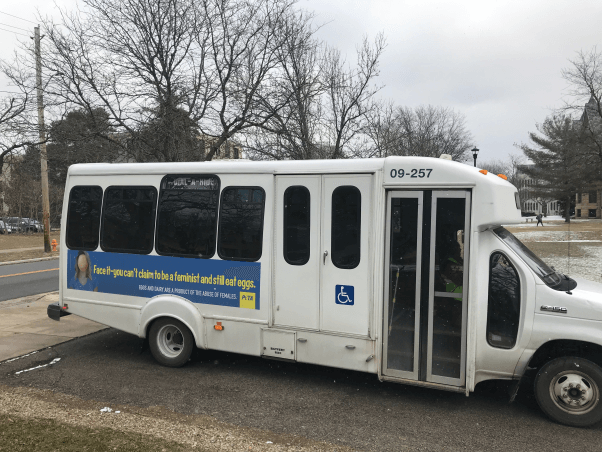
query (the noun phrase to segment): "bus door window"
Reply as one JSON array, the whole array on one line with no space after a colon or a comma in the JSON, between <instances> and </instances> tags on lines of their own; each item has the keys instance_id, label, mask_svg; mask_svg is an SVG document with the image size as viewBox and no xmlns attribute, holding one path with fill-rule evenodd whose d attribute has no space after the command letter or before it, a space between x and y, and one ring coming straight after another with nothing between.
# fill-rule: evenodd
<instances>
[{"instance_id":1,"label":"bus door window","mask_svg":"<svg viewBox=\"0 0 602 452\"><path fill-rule=\"evenodd\" d=\"M331 233L332 261L335 266L342 269L352 269L358 266L360 262L361 218L361 193L357 187L353 186L340 186L333 191L332 198L332 220Z\"/></svg>"},{"instance_id":2,"label":"bus door window","mask_svg":"<svg viewBox=\"0 0 602 452\"><path fill-rule=\"evenodd\" d=\"M464 238L466 203L465 198L438 198L436 210L435 259L434 292L432 323L432 374L452 378L460 378L461 370L463 309L464 251Z\"/></svg>"},{"instance_id":3,"label":"bus door window","mask_svg":"<svg viewBox=\"0 0 602 452\"><path fill-rule=\"evenodd\" d=\"M401 371L414 372L415 354L416 296L417 286L416 282L418 238L418 214L419 202L418 198L392 198L391 205L389 282L388 327L388 358L387 362L388 368Z\"/></svg>"},{"instance_id":4,"label":"bus door window","mask_svg":"<svg viewBox=\"0 0 602 452\"><path fill-rule=\"evenodd\" d=\"M304 265L309 261L310 255L310 192L305 186L290 186L285 190L284 197L284 207L283 226L284 230L283 251L285 261L291 265Z\"/></svg>"}]
</instances>

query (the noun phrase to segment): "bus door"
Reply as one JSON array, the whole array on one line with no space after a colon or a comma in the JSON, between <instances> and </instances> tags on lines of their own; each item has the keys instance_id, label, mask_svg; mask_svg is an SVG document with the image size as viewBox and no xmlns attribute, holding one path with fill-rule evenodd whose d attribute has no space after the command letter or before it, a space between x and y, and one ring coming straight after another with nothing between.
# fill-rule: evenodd
<instances>
[{"instance_id":1,"label":"bus door","mask_svg":"<svg viewBox=\"0 0 602 452\"><path fill-rule=\"evenodd\" d=\"M392 191L388 193L387 201L385 266L386 276L383 336L383 374L393 377L458 386L465 386L468 261L468 247L470 211L470 192L462 190L444 191L425 190L421 191Z\"/></svg>"},{"instance_id":2,"label":"bus door","mask_svg":"<svg viewBox=\"0 0 602 452\"><path fill-rule=\"evenodd\" d=\"M273 325L368 336L372 298L369 291L371 266L369 249L372 175L356 174L337 175L276 176L276 212Z\"/></svg>"}]
</instances>

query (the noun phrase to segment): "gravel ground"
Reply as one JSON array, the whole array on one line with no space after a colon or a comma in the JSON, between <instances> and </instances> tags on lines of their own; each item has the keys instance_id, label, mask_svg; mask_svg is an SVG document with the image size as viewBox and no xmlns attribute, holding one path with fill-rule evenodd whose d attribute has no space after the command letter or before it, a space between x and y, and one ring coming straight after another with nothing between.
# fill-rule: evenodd
<instances>
[{"instance_id":1,"label":"gravel ground","mask_svg":"<svg viewBox=\"0 0 602 452\"><path fill-rule=\"evenodd\" d=\"M117 431L142 434L181 444L190 450L225 451L240 451L244 450L263 451L338 451L343 452L353 450L348 448L325 443L321 443L301 438L276 434L237 426L216 421L211 416L178 414L163 407L142 408L130 406L110 406L111 412L101 410L106 409L104 404L46 390L18 387L9 387L0 385L0 415L8 415L11 422L20 419L38 419L53 420L63 424L87 428L107 428Z\"/></svg>"}]
</instances>

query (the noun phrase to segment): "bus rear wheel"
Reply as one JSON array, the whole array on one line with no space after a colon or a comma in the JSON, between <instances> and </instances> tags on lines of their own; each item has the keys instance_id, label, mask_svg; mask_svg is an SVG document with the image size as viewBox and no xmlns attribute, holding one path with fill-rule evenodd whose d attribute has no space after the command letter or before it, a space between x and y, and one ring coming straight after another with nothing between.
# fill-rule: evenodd
<instances>
[{"instance_id":1,"label":"bus rear wheel","mask_svg":"<svg viewBox=\"0 0 602 452\"><path fill-rule=\"evenodd\" d=\"M602 369L596 364L586 359L574 357L564 357L551 360L543 366L538 373L535 382L535 393L538 403L543 411L552 419L562 424L577 427L587 427L595 424L602 420L602 403L600 399L602 387Z\"/></svg>"},{"instance_id":2,"label":"bus rear wheel","mask_svg":"<svg viewBox=\"0 0 602 452\"><path fill-rule=\"evenodd\" d=\"M149 336L149 344L153 357L161 364L168 367L180 367L187 363L192 353L194 344L194 339L192 334L188 328L181 322L175 319L169 318L160 318L153 323L150 329Z\"/></svg>"}]
</instances>

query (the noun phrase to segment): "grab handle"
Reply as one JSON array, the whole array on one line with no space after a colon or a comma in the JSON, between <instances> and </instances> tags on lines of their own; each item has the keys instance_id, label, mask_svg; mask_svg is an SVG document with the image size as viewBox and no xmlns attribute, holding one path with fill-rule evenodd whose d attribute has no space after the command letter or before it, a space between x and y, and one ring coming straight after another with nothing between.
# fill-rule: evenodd
<instances>
[{"instance_id":1,"label":"grab handle","mask_svg":"<svg viewBox=\"0 0 602 452\"><path fill-rule=\"evenodd\" d=\"M323 262L325 265L326 259L326 258L328 255L328 251L326 251L328 250L324 251L323 258Z\"/></svg>"}]
</instances>

